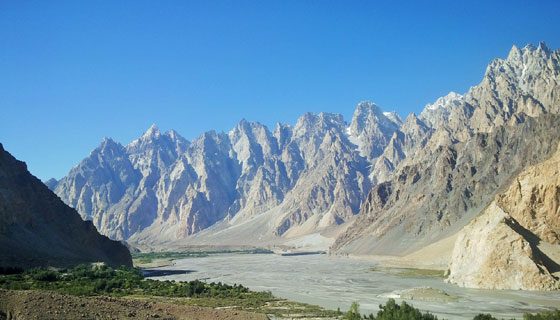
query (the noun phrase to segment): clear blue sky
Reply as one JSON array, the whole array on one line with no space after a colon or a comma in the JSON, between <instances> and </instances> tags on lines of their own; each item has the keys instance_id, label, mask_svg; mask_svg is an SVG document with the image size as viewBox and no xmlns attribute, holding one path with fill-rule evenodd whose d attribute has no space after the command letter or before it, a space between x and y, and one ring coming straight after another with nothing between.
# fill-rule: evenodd
<instances>
[{"instance_id":1,"label":"clear blue sky","mask_svg":"<svg viewBox=\"0 0 560 320\"><path fill-rule=\"evenodd\" d=\"M357 102L371 99L387 110L396 110L402 115L420 111L423 106L450 91L464 92L479 82L489 61L496 57L505 57L513 44L522 45L544 41L554 50L560 46L560 1L305 1L301 0L263 1L44 1L0 0L0 142L17 157L27 162L32 173L43 179L63 176L107 136L126 144L155 123L163 130L175 129L189 140L208 130L228 131L242 118L271 125L277 122L294 123L303 112L337 112L349 119Z\"/></svg>"}]
</instances>

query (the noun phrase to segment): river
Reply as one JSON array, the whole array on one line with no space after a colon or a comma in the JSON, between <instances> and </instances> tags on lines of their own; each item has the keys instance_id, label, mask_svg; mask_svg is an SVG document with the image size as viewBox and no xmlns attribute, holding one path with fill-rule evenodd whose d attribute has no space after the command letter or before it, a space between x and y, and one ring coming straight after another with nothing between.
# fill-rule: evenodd
<instances>
[{"instance_id":1,"label":"river","mask_svg":"<svg viewBox=\"0 0 560 320\"><path fill-rule=\"evenodd\" d=\"M420 287L429 287L446 292L452 298L447 301L438 300L422 301L415 299L409 301L416 307L433 313L446 319L470 319L478 313L490 313L496 317L509 319L513 317L520 318L524 312L534 312L553 307L560 307L560 292L501 291L466 289L445 283L441 278L426 276L405 276L379 271L371 271L375 264L367 261L323 255L285 256L270 254L222 254L199 258L188 258L174 261L174 265L160 268L158 270L190 270L185 274L176 274L152 278L164 280L181 280L185 281L200 279L210 282L238 283L257 291L270 291L276 296L296 301L319 305L334 310L338 307L344 311L355 301L359 302L362 313L377 312L379 304L385 303L388 297L397 290L403 290Z\"/></svg>"}]
</instances>

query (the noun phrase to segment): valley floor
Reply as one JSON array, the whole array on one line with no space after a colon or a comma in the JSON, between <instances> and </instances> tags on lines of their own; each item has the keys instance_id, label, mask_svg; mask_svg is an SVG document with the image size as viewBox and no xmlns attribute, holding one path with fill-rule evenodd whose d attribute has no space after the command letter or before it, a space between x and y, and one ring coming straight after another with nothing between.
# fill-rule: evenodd
<instances>
[{"instance_id":1,"label":"valley floor","mask_svg":"<svg viewBox=\"0 0 560 320\"><path fill-rule=\"evenodd\" d=\"M560 300L560 292L505 291L468 289L444 282L442 270L432 269L398 268L380 264L370 260L352 259L322 255L294 256L282 256L274 254L223 254L204 257L175 260L172 265L157 270L189 270L188 273L163 276L153 278L161 280L190 280L199 279L209 282L238 283L257 291L271 291L274 296L319 306L332 310L347 310L353 302L359 302L363 313L377 312L379 304L383 304L390 298L408 301L421 310L431 312L445 319L471 319L479 313L489 313L499 318L522 318L523 314L529 312L538 312L557 308Z\"/></svg>"}]
</instances>

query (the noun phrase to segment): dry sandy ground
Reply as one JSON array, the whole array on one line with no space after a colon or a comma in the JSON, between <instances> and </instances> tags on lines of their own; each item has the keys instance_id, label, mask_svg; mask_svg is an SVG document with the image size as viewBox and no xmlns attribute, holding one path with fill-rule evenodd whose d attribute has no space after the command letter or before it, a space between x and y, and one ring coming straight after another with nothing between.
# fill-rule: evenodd
<instances>
[{"instance_id":1,"label":"dry sandy ground","mask_svg":"<svg viewBox=\"0 0 560 320\"><path fill-rule=\"evenodd\" d=\"M431 244L417 251L402 257L394 256L382 256L378 255L360 256L351 255L348 257L372 261L384 267L391 268L412 268L436 270L447 270L451 255L457 235L456 234Z\"/></svg>"},{"instance_id":2,"label":"dry sandy ground","mask_svg":"<svg viewBox=\"0 0 560 320\"><path fill-rule=\"evenodd\" d=\"M94 297L79 297L43 291L16 291L0 290L0 319L42 319L46 320L53 319L156 319L169 319L224 320L228 319L237 320L263 320L268 319L265 315L235 310L217 309L149 301L139 299L104 297L100 296Z\"/></svg>"}]
</instances>

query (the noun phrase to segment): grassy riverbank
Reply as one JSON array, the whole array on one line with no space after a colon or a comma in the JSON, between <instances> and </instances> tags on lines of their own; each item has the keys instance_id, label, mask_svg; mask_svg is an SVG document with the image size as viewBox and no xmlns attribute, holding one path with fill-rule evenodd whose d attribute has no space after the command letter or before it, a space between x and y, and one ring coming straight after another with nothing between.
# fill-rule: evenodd
<instances>
[{"instance_id":1,"label":"grassy riverbank","mask_svg":"<svg viewBox=\"0 0 560 320\"><path fill-rule=\"evenodd\" d=\"M304 318L336 318L339 313L335 311L326 310L317 306L294 302L274 297L270 292L260 292L252 291L241 285L231 285L220 283L207 283L197 280L185 282L179 281L164 281L145 279L140 269L122 268L113 268L102 265L81 265L70 269L33 269L18 273L0 275L0 289L13 290L27 290L55 292L66 295L86 297L101 296L124 298L134 300L143 300L160 303L170 303L179 305L241 310L263 314L272 315L279 318L288 318L296 314Z\"/></svg>"}]
</instances>

